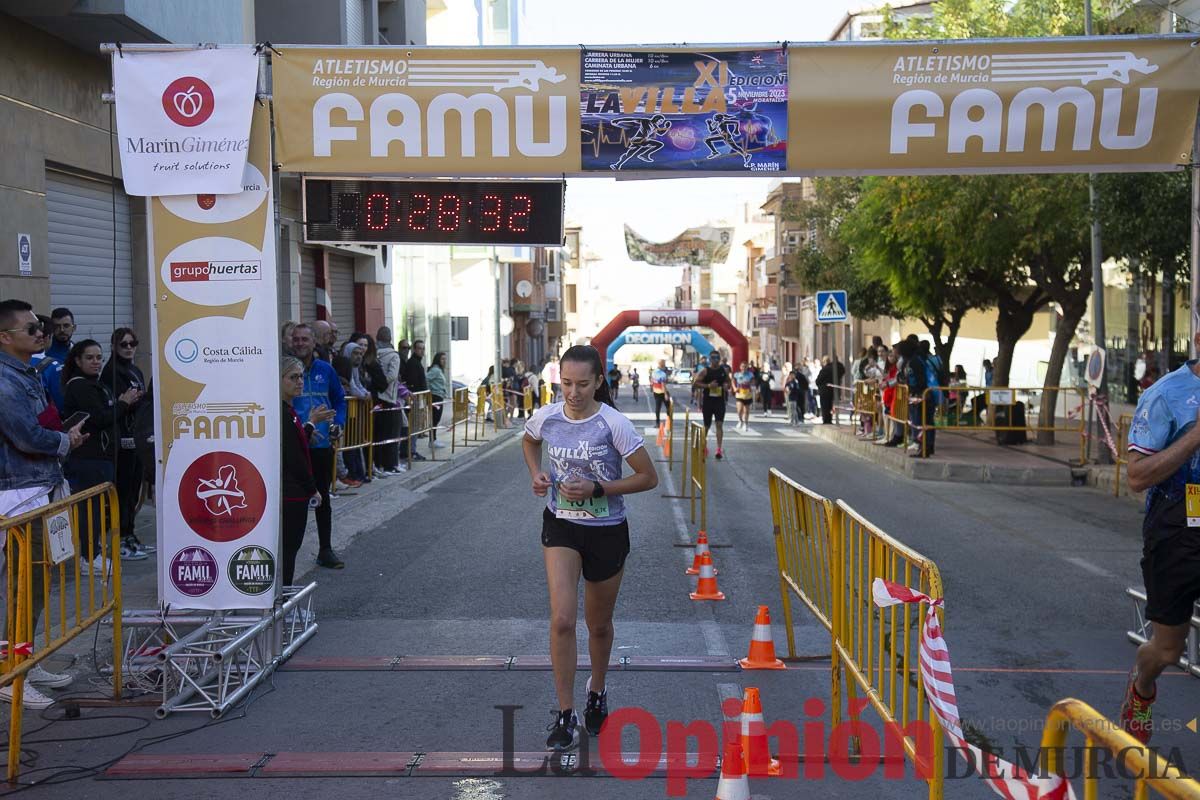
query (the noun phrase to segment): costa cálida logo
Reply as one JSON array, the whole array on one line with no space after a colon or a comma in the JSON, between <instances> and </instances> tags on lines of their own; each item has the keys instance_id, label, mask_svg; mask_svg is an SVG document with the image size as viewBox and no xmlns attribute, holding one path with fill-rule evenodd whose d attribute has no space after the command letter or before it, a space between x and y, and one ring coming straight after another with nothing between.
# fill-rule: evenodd
<instances>
[{"instance_id":1,"label":"costa c\u00e1lida logo","mask_svg":"<svg viewBox=\"0 0 1200 800\"><path fill-rule=\"evenodd\" d=\"M176 79L167 86L162 95L162 105L169 119L178 125L186 127L195 127L207 121L214 111L214 97L211 87L200 78L188 76Z\"/></svg>"},{"instance_id":2,"label":"costa c\u00e1lida logo","mask_svg":"<svg viewBox=\"0 0 1200 800\"><path fill-rule=\"evenodd\" d=\"M255 465L243 456L226 451L214 451L200 456L187 467L179 483L178 502L181 515L194 532L209 541L216 542L236 541L249 533L262 521L266 505L266 486L261 474Z\"/></svg>"},{"instance_id":3,"label":"costa c\u00e1lida logo","mask_svg":"<svg viewBox=\"0 0 1200 800\"><path fill-rule=\"evenodd\" d=\"M170 263L170 281L175 282L261 281L261 262L254 260L244 260L242 261L187 261Z\"/></svg>"}]
</instances>

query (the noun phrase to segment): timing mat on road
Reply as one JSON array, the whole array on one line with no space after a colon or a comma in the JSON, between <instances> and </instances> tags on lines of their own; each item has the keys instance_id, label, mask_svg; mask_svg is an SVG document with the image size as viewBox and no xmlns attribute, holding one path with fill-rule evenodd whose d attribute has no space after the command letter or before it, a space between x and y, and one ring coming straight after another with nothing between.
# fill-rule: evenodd
<instances>
[{"instance_id":1,"label":"timing mat on road","mask_svg":"<svg viewBox=\"0 0 1200 800\"><path fill-rule=\"evenodd\" d=\"M552 669L550 657L546 655L493 656L489 655L473 656L398 655L394 656L356 656L294 657L280 667L280 671L548 671ZM609 669L615 671L728 672L742 671L738 661L728 656L623 656L610 662ZM578 661L578 669L590 669L591 663L587 656L581 656Z\"/></svg>"}]
</instances>

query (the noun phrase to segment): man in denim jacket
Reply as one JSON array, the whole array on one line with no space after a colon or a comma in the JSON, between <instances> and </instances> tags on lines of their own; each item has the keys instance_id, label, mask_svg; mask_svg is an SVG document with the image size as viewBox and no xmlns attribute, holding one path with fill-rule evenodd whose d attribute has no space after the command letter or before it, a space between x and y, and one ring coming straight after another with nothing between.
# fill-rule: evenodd
<instances>
[{"instance_id":1,"label":"man in denim jacket","mask_svg":"<svg viewBox=\"0 0 1200 800\"><path fill-rule=\"evenodd\" d=\"M65 495L63 473L60 460L87 438L77 426L64 433L42 427L38 418L47 407L47 399L39 376L29 362L45 345L40 323L28 303L18 300L0 301L0 407L5 410L0 416L0 517L15 517L43 506ZM61 688L73 682L71 676L50 673L38 666L29 671L27 678L31 684ZM43 569L35 566L32 577L33 626L36 630L44 604ZM31 686L26 686L23 705L30 708L47 708L53 701ZM40 521L33 523L30 543L35 562L44 549L42 526ZM0 689L0 700L11 701L12 685ZM6 591L6 603L15 602L14 586Z\"/></svg>"}]
</instances>

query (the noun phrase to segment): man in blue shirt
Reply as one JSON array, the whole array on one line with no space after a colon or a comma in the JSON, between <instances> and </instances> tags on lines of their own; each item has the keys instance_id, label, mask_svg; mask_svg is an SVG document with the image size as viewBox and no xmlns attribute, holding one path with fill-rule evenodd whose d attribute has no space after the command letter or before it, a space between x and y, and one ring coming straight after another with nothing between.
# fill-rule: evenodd
<instances>
[{"instance_id":1,"label":"man in blue shirt","mask_svg":"<svg viewBox=\"0 0 1200 800\"><path fill-rule=\"evenodd\" d=\"M320 407L332 408L335 413L333 421L315 422L310 442L310 456L313 474L322 501L315 510L319 539L318 565L336 569L344 568L344 564L332 548L332 520L329 491L335 463L334 442L341 436L341 429L346 420L347 406L340 379L330 363L314 357L316 343L313 330L309 325L302 323L295 326L292 333L292 354L304 364L304 390L293 401L293 407L302 424L308 423L313 410Z\"/></svg>"},{"instance_id":2,"label":"man in blue shirt","mask_svg":"<svg viewBox=\"0 0 1200 800\"><path fill-rule=\"evenodd\" d=\"M73 335L76 329L72 312L63 306L52 310L50 319L52 338L50 345L44 352L44 360L52 362L42 369L41 378L47 392L57 408L61 411L64 406L64 399L61 378L62 368L73 344Z\"/></svg>"},{"instance_id":3,"label":"man in blue shirt","mask_svg":"<svg viewBox=\"0 0 1200 800\"><path fill-rule=\"evenodd\" d=\"M1156 698L1156 679L1166 667L1176 663L1184 651L1194 606L1200 595L1200 428L1200 363L1192 359L1146 389L1139 400L1128 437L1128 482L1131 491L1147 490L1141 565L1146 593L1145 617L1152 622L1152 636L1138 648L1119 717L1124 729L1145 744L1153 731L1151 707Z\"/></svg>"}]
</instances>

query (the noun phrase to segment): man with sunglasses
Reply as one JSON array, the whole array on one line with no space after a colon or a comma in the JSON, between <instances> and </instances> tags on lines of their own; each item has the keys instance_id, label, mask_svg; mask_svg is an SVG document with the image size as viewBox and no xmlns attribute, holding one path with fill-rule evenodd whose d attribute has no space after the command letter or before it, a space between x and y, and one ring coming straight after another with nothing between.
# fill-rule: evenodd
<instances>
[{"instance_id":1,"label":"man with sunglasses","mask_svg":"<svg viewBox=\"0 0 1200 800\"><path fill-rule=\"evenodd\" d=\"M47 392L57 408L61 410L65 406L61 380L62 368L73 345L73 338L76 328L72 312L68 308L60 307L52 310L50 318L50 329L52 339L44 354L45 360L51 362L42 372L42 382Z\"/></svg>"},{"instance_id":2,"label":"man with sunglasses","mask_svg":"<svg viewBox=\"0 0 1200 800\"><path fill-rule=\"evenodd\" d=\"M15 517L67 496L61 460L88 438L80 430L82 423L65 432L44 427L47 399L30 359L45 346L42 326L27 302L11 299L0 302L0 406L4 411L0 416L0 517ZM72 683L72 676L50 673L38 666L29 671L27 678L33 686L26 686L22 702L26 708L47 708L53 701L34 686L62 688ZM44 605L44 570L39 567L32 571L32 619L35 630ZM34 554L43 553L43 527L40 520L32 524L30 547ZM12 686L0 688L0 699L11 702ZM6 589L6 601L11 606L15 598L15 585Z\"/></svg>"}]
</instances>

